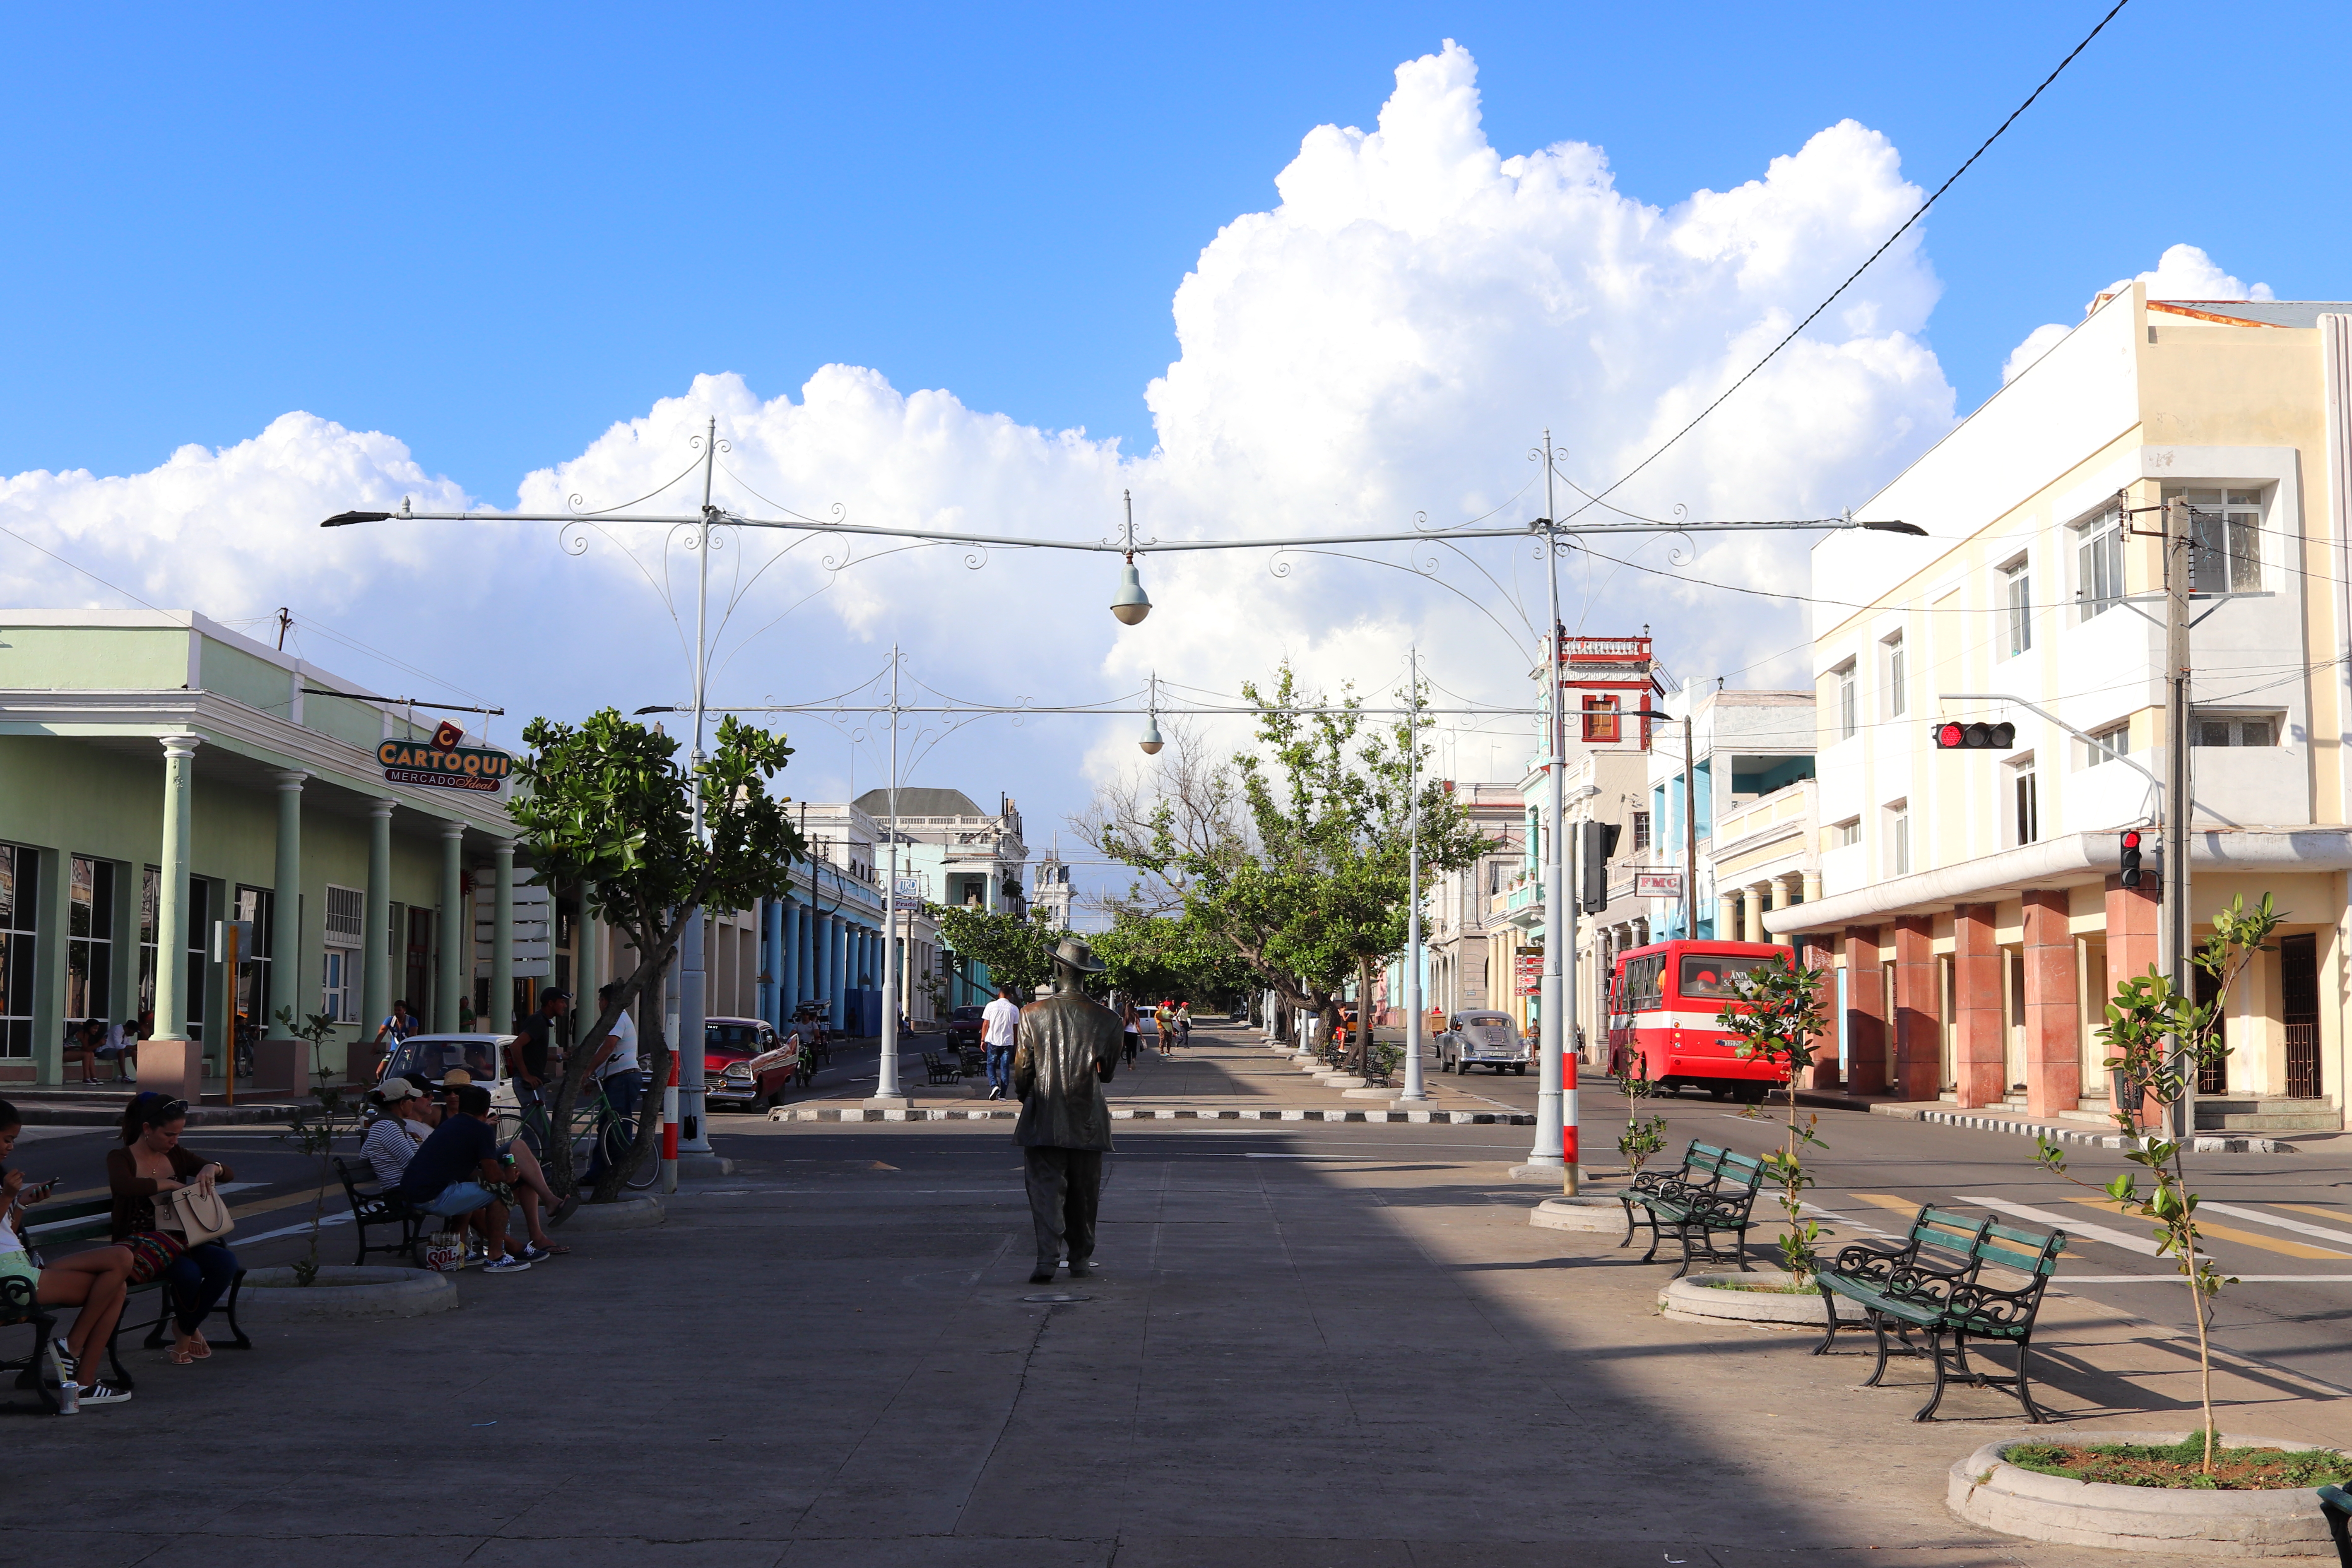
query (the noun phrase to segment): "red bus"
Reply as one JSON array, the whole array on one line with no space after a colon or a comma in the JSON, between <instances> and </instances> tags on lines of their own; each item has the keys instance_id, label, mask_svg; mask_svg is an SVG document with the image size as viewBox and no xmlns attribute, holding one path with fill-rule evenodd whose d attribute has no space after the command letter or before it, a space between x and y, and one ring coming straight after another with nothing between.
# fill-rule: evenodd
<instances>
[{"instance_id":1,"label":"red bus","mask_svg":"<svg viewBox=\"0 0 2352 1568\"><path fill-rule=\"evenodd\" d=\"M1727 1005L1741 1006L1735 978L1789 951L1782 946L1731 942L1673 940L1628 950L1616 958L1610 996L1609 1040L1612 1072L1630 1070L1637 1058L1660 1092L1675 1092L1687 1085L1704 1089L1718 1099L1754 1103L1787 1077L1784 1071L1763 1061L1740 1058L1739 1039L1723 1030L1718 1019Z\"/></svg>"}]
</instances>

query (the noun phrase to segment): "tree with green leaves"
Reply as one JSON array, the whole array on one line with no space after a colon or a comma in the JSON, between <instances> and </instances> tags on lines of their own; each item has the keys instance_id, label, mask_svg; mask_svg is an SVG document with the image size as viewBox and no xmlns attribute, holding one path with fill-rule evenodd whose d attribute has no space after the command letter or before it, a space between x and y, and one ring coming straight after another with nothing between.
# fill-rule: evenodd
<instances>
[{"instance_id":1,"label":"tree with green leaves","mask_svg":"<svg viewBox=\"0 0 2352 1568\"><path fill-rule=\"evenodd\" d=\"M507 808L542 880L552 886L578 883L593 912L622 936L639 957L581 1039L601 1041L639 995L659 996L658 985L695 909L738 910L780 892L806 845L782 801L767 787L793 754L784 738L725 716L700 771L693 776L678 760L679 742L606 707L577 726L534 718L522 737L531 751L514 769L523 784ZM658 1116L641 1112L632 1146L601 1178L592 1200L609 1203L659 1142ZM550 1127L568 1129L594 1051L571 1051L550 1108ZM641 1040L649 1084L667 1084L673 1051L656 1006L647 1009ZM543 1164L554 1191L574 1189L570 1139L560 1133L550 1139ZM698 795L705 831L698 840L691 813Z\"/></svg>"},{"instance_id":2,"label":"tree with green leaves","mask_svg":"<svg viewBox=\"0 0 2352 1568\"><path fill-rule=\"evenodd\" d=\"M1231 948L1187 915L1153 915L1126 908L1114 912L1112 927L1087 938L1107 967L1104 977L1110 989L1139 998L1184 998L1224 1006L1253 987L1253 973L1236 958Z\"/></svg>"},{"instance_id":3,"label":"tree with green leaves","mask_svg":"<svg viewBox=\"0 0 2352 1568\"><path fill-rule=\"evenodd\" d=\"M1741 998L1719 1012L1718 1026L1738 1038L1737 1053L1743 1059L1763 1061L1786 1075L1779 1087L1787 1110L1782 1146L1764 1156L1765 1176L1780 1186L1785 1228L1779 1240L1785 1268L1796 1288L1808 1288L1820 1264L1813 1249L1821 1232L1817 1222L1803 1216L1803 1194L1814 1182L1802 1159L1802 1149L1826 1147L1816 1133L1818 1114L1799 1115L1799 1092L1826 1028L1819 1000L1822 975L1796 963L1786 949L1733 981Z\"/></svg>"},{"instance_id":4,"label":"tree with green leaves","mask_svg":"<svg viewBox=\"0 0 2352 1568\"><path fill-rule=\"evenodd\" d=\"M1368 1012L1370 971L1405 946L1408 850L1417 814L1422 863L1433 873L1471 864L1491 847L1444 781L1423 773L1416 791L1408 760L1413 747L1427 758L1422 693L1412 694L1412 715L1377 724L1348 687L1332 702L1304 687L1286 662L1269 690L1246 683L1243 691L1256 714L1255 747L1216 762L1193 737L1180 731L1176 760L1160 787L1113 786L1073 826L1098 852L1139 873L1139 884L1113 910L1177 915L1294 1009L1309 1007L1334 1030L1347 982L1356 980ZM1358 1030L1359 1061L1367 1034Z\"/></svg>"},{"instance_id":5,"label":"tree with green leaves","mask_svg":"<svg viewBox=\"0 0 2352 1568\"><path fill-rule=\"evenodd\" d=\"M1023 994L1034 993L1053 973L1052 952L1067 932L1048 925L1038 910L1024 915L973 907L926 904L923 913L939 926L946 946L957 958L986 966L992 986L1011 985Z\"/></svg>"},{"instance_id":6,"label":"tree with green leaves","mask_svg":"<svg viewBox=\"0 0 2352 1568\"><path fill-rule=\"evenodd\" d=\"M2113 1052L2105 1063L2120 1090L2109 1111L2123 1137L2126 1158L2145 1171L2147 1183L2128 1172L2100 1187L2070 1175L2063 1148L2045 1134L2038 1135L2037 1157L2044 1167L2080 1186L2101 1191L2120 1211L2151 1222L2159 1256L2170 1257L2190 1289L2197 1325L2203 1418L2203 1473L2211 1474L2218 1437L2211 1399L2210 1322L2213 1301L2224 1285L2238 1282L2222 1275L2198 1248L2197 1195L2188 1187L2185 1161L2191 1141L2152 1134L2140 1121L2142 1108L2154 1108L2159 1126L2189 1096L2200 1070L2218 1066L2230 1054L2222 1029L2228 995L2266 946L2283 919L2267 894L2250 910L2242 894L2213 919L2214 931L2192 956L2193 965L2216 981L2216 996L2202 1006L2154 968L2119 982L2097 1033Z\"/></svg>"}]
</instances>

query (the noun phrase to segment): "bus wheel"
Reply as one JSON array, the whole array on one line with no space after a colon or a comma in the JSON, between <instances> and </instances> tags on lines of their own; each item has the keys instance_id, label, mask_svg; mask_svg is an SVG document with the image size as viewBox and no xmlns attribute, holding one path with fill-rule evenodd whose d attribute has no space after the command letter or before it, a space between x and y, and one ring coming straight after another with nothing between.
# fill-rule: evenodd
<instances>
[{"instance_id":1,"label":"bus wheel","mask_svg":"<svg viewBox=\"0 0 2352 1568\"><path fill-rule=\"evenodd\" d=\"M1738 1103L1745 1104L1755 1104L1761 1103L1765 1098L1764 1085L1759 1084L1740 1084L1736 1091L1736 1098Z\"/></svg>"},{"instance_id":2,"label":"bus wheel","mask_svg":"<svg viewBox=\"0 0 2352 1568\"><path fill-rule=\"evenodd\" d=\"M1712 1099L1717 1102L1729 1102L1733 1092L1729 1085L1721 1083L1708 1085L1708 1092Z\"/></svg>"}]
</instances>

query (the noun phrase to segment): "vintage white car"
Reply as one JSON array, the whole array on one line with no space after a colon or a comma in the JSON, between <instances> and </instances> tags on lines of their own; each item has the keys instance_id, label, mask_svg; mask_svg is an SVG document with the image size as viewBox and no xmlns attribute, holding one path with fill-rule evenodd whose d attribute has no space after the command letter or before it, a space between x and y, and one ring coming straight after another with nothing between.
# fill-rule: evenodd
<instances>
[{"instance_id":1,"label":"vintage white car","mask_svg":"<svg viewBox=\"0 0 2352 1568\"><path fill-rule=\"evenodd\" d=\"M1467 1011L1453 1017L1446 1030L1438 1037L1435 1049L1441 1071L1466 1074L1474 1066L1485 1066L1498 1073L1507 1070L1525 1075L1532 1053L1528 1040L1521 1035L1510 1015L1495 1011Z\"/></svg>"}]
</instances>

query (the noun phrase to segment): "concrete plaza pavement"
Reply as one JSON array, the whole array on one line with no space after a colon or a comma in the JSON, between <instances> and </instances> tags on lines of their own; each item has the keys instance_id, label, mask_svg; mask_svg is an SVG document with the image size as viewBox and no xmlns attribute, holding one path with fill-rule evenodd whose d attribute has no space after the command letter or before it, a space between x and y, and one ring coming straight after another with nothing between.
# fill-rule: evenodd
<instances>
[{"instance_id":1,"label":"concrete plaza pavement","mask_svg":"<svg viewBox=\"0 0 2352 1568\"><path fill-rule=\"evenodd\" d=\"M1669 1270L1595 1238L1531 1228L1529 1189L1501 1176L1525 1134L1495 1126L1164 1124L1121 1129L1104 1197L1100 1276L1035 1288L1017 1154L1002 1124L744 1122L719 1126L737 1174L681 1191L659 1228L574 1237L572 1256L510 1279L460 1275L463 1310L436 1318L268 1330L255 1350L179 1369L134 1351L140 1395L127 1405L15 1426L0 1552L47 1568L222 1560L256 1568L435 1564L1192 1565L1631 1568L1633 1564L2115 1564L2114 1554L2015 1542L1958 1523L1943 1504L1947 1467L1994 1436L2026 1430L2003 1396L1958 1389L1936 1424L1914 1425L1923 1375L1900 1363L1884 1390L1858 1390L1866 1356L1809 1357L1807 1335L1663 1319L1654 1301ZM2047 1398L2070 1430L2185 1427L2195 1378L2176 1334L2069 1297L2053 1305ZM2315 1440L2352 1440L2352 1403L2263 1368L2233 1365L2220 1379L2231 1429Z\"/></svg>"}]
</instances>

